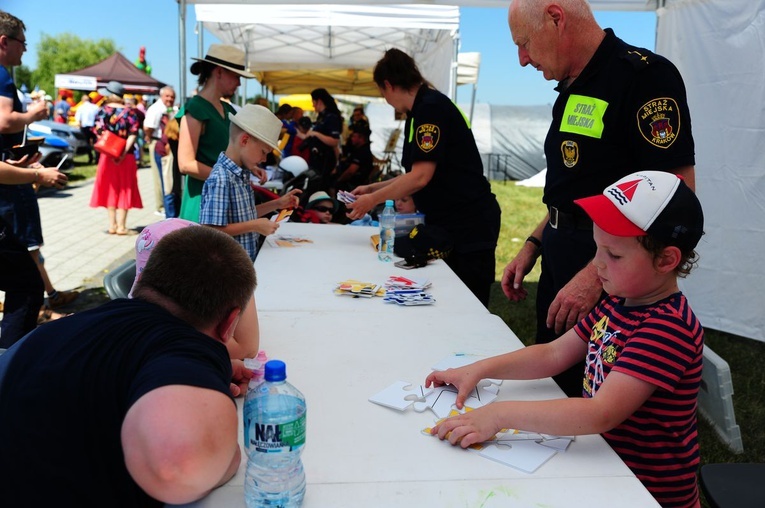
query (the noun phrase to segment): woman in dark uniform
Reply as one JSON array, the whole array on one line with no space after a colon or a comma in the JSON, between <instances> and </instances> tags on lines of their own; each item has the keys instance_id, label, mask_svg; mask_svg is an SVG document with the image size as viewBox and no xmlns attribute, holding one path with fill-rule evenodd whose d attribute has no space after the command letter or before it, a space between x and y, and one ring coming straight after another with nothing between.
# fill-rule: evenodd
<instances>
[{"instance_id":1,"label":"woman in dark uniform","mask_svg":"<svg viewBox=\"0 0 765 508\"><path fill-rule=\"evenodd\" d=\"M312 101L314 109L318 114L317 120L311 129L303 136L297 135L302 138L308 138L308 146L310 147L309 166L318 173L326 180L329 174L335 169L340 142L340 135L343 129L343 118L334 99L326 89L320 88L311 92Z\"/></svg>"},{"instance_id":2,"label":"woman in dark uniform","mask_svg":"<svg viewBox=\"0 0 765 508\"><path fill-rule=\"evenodd\" d=\"M490 287L495 275L495 249L500 227L500 208L483 173L483 166L470 126L462 113L448 97L433 88L422 76L412 58L398 49L389 49L376 65L373 77L385 100L398 111L407 114L402 162L406 173L393 179L356 188L353 192L359 199L349 206L351 218L358 219L379 203L412 194L418 210L425 214L425 223L441 227L451 235L455 247L446 262L483 304L488 307Z\"/></svg>"}]
</instances>

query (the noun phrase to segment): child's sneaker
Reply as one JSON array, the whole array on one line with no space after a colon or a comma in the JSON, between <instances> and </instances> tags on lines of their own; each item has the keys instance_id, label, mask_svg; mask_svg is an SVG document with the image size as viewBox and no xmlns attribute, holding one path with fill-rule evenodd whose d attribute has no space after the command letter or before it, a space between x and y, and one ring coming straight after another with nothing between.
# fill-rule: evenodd
<instances>
[{"instance_id":1,"label":"child's sneaker","mask_svg":"<svg viewBox=\"0 0 765 508\"><path fill-rule=\"evenodd\" d=\"M49 306L54 309L68 304L77 299L79 295L78 291L73 290L71 291L56 291L53 296L49 296L48 299Z\"/></svg>"}]
</instances>

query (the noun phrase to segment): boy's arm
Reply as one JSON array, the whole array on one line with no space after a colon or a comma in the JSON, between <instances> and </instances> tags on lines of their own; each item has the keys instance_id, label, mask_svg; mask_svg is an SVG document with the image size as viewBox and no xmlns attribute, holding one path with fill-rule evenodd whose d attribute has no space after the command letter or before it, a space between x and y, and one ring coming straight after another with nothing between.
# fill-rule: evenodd
<instances>
[{"instance_id":1,"label":"boy's arm","mask_svg":"<svg viewBox=\"0 0 765 508\"><path fill-rule=\"evenodd\" d=\"M210 227L212 227L232 236L242 235L243 234L253 232L265 235L273 234L278 228L279 224L268 219L262 218L236 223L230 223L224 226L220 226L211 224L204 224ZM201 218L199 223L203 223Z\"/></svg>"},{"instance_id":2,"label":"boy's arm","mask_svg":"<svg viewBox=\"0 0 765 508\"><path fill-rule=\"evenodd\" d=\"M495 435L501 428L510 428L555 435L582 435L603 433L616 427L639 409L656 389L655 385L619 372L611 371L593 398L571 398L541 401L515 401L497 402L449 419L434 427L433 433L465 448L472 444L485 441Z\"/></svg>"},{"instance_id":3,"label":"boy's arm","mask_svg":"<svg viewBox=\"0 0 765 508\"><path fill-rule=\"evenodd\" d=\"M445 371L434 371L425 379L425 386L441 386L447 384L455 386L458 390L456 405L461 409L466 398L479 381L483 379L537 379L553 376L563 371L585 358L588 345L572 329L551 343L534 345L509 353L493 357L456 369L449 369Z\"/></svg>"}]
</instances>

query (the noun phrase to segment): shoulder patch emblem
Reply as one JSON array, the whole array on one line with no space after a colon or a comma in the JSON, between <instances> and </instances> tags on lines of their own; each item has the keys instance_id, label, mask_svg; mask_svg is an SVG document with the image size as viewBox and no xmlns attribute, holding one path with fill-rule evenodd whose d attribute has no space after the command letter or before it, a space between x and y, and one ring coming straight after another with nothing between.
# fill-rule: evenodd
<instances>
[{"instance_id":1,"label":"shoulder patch emblem","mask_svg":"<svg viewBox=\"0 0 765 508\"><path fill-rule=\"evenodd\" d=\"M638 127L644 139L653 145L659 148L669 148L676 139L680 131L680 118L679 109L676 101L673 98L663 97L650 100L640 107L636 114Z\"/></svg>"},{"instance_id":2,"label":"shoulder patch emblem","mask_svg":"<svg viewBox=\"0 0 765 508\"><path fill-rule=\"evenodd\" d=\"M431 152L437 145L440 138L440 131L439 127L433 124L423 124L418 127L415 135L417 146L424 152Z\"/></svg>"},{"instance_id":3,"label":"shoulder patch emblem","mask_svg":"<svg viewBox=\"0 0 765 508\"><path fill-rule=\"evenodd\" d=\"M575 141L567 140L561 144L562 159L565 167L571 169L577 164L579 155L579 149L578 145Z\"/></svg>"}]
</instances>

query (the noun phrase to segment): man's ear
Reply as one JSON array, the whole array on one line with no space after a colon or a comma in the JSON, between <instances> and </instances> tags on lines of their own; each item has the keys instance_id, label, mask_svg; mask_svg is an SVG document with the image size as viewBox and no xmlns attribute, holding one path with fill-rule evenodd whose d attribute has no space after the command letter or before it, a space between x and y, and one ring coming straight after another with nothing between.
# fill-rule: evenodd
<instances>
[{"instance_id":1,"label":"man's ear","mask_svg":"<svg viewBox=\"0 0 765 508\"><path fill-rule=\"evenodd\" d=\"M673 271L680 263L682 259L682 254L679 248L675 246L669 246L664 248L663 252L656 257L654 261L654 268L660 273L667 273Z\"/></svg>"},{"instance_id":2,"label":"man's ear","mask_svg":"<svg viewBox=\"0 0 765 508\"><path fill-rule=\"evenodd\" d=\"M225 344L226 343L233 338L235 329L238 324L241 313L241 308L235 306L227 315L216 327L216 334L218 335L218 339Z\"/></svg>"},{"instance_id":3,"label":"man's ear","mask_svg":"<svg viewBox=\"0 0 765 508\"><path fill-rule=\"evenodd\" d=\"M563 27L563 23L565 18L563 10L557 5L553 4L553 5L548 6L545 12L546 15L549 16L555 26L559 29Z\"/></svg>"}]
</instances>

